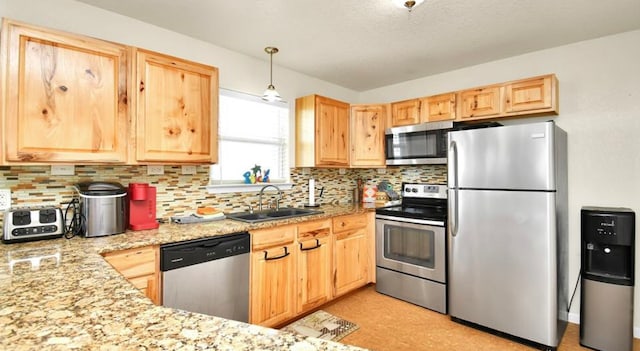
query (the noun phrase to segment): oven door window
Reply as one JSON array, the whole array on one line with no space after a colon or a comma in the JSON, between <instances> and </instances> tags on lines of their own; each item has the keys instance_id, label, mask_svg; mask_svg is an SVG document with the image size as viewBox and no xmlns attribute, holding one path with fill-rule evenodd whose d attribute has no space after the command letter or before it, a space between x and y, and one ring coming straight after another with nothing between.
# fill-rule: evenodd
<instances>
[{"instance_id":1,"label":"oven door window","mask_svg":"<svg viewBox=\"0 0 640 351\"><path fill-rule=\"evenodd\" d=\"M384 242L384 257L388 259L414 265L431 269L435 269L435 232L431 230L420 229L386 224L384 228L383 238Z\"/></svg>"}]
</instances>

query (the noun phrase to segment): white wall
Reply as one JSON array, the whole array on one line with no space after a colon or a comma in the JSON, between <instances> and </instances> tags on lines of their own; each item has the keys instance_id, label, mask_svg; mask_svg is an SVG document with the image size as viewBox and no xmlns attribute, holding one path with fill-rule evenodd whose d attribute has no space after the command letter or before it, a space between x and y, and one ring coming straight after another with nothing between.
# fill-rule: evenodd
<instances>
[{"instance_id":1,"label":"white wall","mask_svg":"<svg viewBox=\"0 0 640 351\"><path fill-rule=\"evenodd\" d=\"M406 82L361 93L360 102L388 102L441 93L549 73L555 73L559 79L560 113L554 120L568 133L569 189L570 290L574 287L580 268L580 207L587 205L629 207L640 214L640 30L620 34L531 53ZM580 300L578 292L571 308L572 318L576 321ZM636 337L640 336L640 313L635 313L634 323L636 331ZM640 288L635 288L636 307L640 301ZM636 272L640 266L640 255L636 256ZM522 119L506 123L522 123ZM548 120L548 116L536 120Z\"/></svg>"}]
</instances>

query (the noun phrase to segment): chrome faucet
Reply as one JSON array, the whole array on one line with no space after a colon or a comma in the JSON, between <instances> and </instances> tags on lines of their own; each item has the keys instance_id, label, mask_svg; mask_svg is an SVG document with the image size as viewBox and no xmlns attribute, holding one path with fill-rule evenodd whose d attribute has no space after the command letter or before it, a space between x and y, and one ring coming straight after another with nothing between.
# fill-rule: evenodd
<instances>
[{"instance_id":1,"label":"chrome faucet","mask_svg":"<svg viewBox=\"0 0 640 351\"><path fill-rule=\"evenodd\" d=\"M279 210L279 202L282 198L282 192L277 186L272 184L268 184L261 188L259 195L259 202L258 207L259 205L259 211L262 211L262 199L263 193L266 188L271 187L275 188L278 192L278 197L276 200L276 210Z\"/></svg>"}]
</instances>

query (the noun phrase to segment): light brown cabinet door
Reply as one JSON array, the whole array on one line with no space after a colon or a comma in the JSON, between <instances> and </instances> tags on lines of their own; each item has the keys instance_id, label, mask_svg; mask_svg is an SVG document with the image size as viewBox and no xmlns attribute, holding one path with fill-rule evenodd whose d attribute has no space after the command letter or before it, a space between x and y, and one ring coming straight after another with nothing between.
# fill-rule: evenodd
<instances>
[{"instance_id":1,"label":"light brown cabinet door","mask_svg":"<svg viewBox=\"0 0 640 351\"><path fill-rule=\"evenodd\" d=\"M127 86L129 50L125 46L99 40L31 26L4 19L2 31L2 53L5 118L6 160L10 162L41 163L123 163L127 161L128 110L127 99Z\"/></svg>"},{"instance_id":2,"label":"light brown cabinet door","mask_svg":"<svg viewBox=\"0 0 640 351\"><path fill-rule=\"evenodd\" d=\"M251 316L250 323L270 327L275 326L293 317L295 312L295 306L294 302L295 296L295 248L293 244L289 244L252 252L251 281Z\"/></svg>"},{"instance_id":3,"label":"light brown cabinet door","mask_svg":"<svg viewBox=\"0 0 640 351\"><path fill-rule=\"evenodd\" d=\"M138 162L207 163L217 163L217 138L218 72L216 68L144 50L138 49L136 53L137 66L136 83L137 94L136 109L136 157Z\"/></svg>"},{"instance_id":4,"label":"light brown cabinet door","mask_svg":"<svg viewBox=\"0 0 640 351\"><path fill-rule=\"evenodd\" d=\"M365 285L368 281L368 266L367 239L365 227L360 229L338 233L334 233L334 250L335 256L334 265L334 296L339 296L345 293Z\"/></svg>"},{"instance_id":5,"label":"light brown cabinet door","mask_svg":"<svg viewBox=\"0 0 640 351\"><path fill-rule=\"evenodd\" d=\"M333 278L334 298L347 292L365 285L370 281L369 272L373 267L368 267L371 261L368 250L369 235L367 235L367 231L370 227L368 223L369 217L365 214L354 214L333 218L333 239L334 259Z\"/></svg>"},{"instance_id":6,"label":"light brown cabinet door","mask_svg":"<svg viewBox=\"0 0 640 351\"><path fill-rule=\"evenodd\" d=\"M420 99L412 99L410 100L395 102L391 104L391 127L395 127L400 126L417 124L420 123Z\"/></svg>"},{"instance_id":7,"label":"light brown cabinet door","mask_svg":"<svg viewBox=\"0 0 640 351\"><path fill-rule=\"evenodd\" d=\"M501 96L502 88L499 86L467 90L460 92L460 100L461 108L460 119L473 119L493 117L500 115L502 113L501 104Z\"/></svg>"},{"instance_id":8,"label":"light brown cabinet door","mask_svg":"<svg viewBox=\"0 0 640 351\"><path fill-rule=\"evenodd\" d=\"M323 304L331 299L332 290L331 287L331 267L332 255L331 242L328 227L326 235L315 238L307 238L298 241L298 285L297 290L298 292L296 313L300 314Z\"/></svg>"},{"instance_id":9,"label":"light brown cabinet door","mask_svg":"<svg viewBox=\"0 0 640 351\"><path fill-rule=\"evenodd\" d=\"M339 101L320 96L316 96L315 115L315 135L316 139L315 148L315 154L316 166L345 167L349 167L349 104Z\"/></svg>"},{"instance_id":10,"label":"light brown cabinet door","mask_svg":"<svg viewBox=\"0 0 640 351\"><path fill-rule=\"evenodd\" d=\"M554 91L557 84L554 80L556 76L546 76L512 83L505 86L505 112L510 113L531 112L537 110L543 111L551 109L554 105Z\"/></svg>"},{"instance_id":11,"label":"light brown cabinet door","mask_svg":"<svg viewBox=\"0 0 640 351\"><path fill-rule=\"evenodd\" d=\"M388 109L388 105L384 104L380 105L351 105L351 167L385 167L385 136L384 132Z\"/></svg>"},{"instance_id":12,"label":"light brown cabinet door","mask_svg":"<svg viewBox=\"0 0 640 351\"><path fill-rule=\"evenodd\" d=\"M456 93L447 93L449 94L444 94L423 98L421 104L420 116L421 122L430 122L452 120L456 118Z\"/></svg>"},{"instance_id":13,"label":"light brown cabinet door","mask_svg":"<svg viewBox=\"0 0 640 351\"><path fill-rule=\"evenodd\" d=\"M147 246L145 247L137 248L111 252L106 253L103 255L106 261L110 264L121 274L135 287L140 290L157 305L161 304L160 276L159 261L159 246Z\"/></svg>"}]
</instances>

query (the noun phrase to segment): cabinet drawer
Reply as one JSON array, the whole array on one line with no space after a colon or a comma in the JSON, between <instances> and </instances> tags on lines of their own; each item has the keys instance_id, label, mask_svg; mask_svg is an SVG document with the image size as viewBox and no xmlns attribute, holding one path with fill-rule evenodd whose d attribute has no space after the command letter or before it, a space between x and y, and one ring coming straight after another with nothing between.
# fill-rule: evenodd
<instances>
[{"instance_id":1,"label":"cabinet drawer","mask_svg":"<svg viewBox=\"0 0 640 351\"><path fill-rule=\"evenodd\" d=\"M362 236L363 238L366 234L366 232L365 228L358 228L346 231L345 231L338 233L334 236L337 241L343 240L348 238Z\"/></svg>"},{"instance_id":2,"label":"cabinet drawer","mask_svg":"<svg viewBox=\"0 0 640 351\"><path fill-rule=\"evenodd\" d=\"M295 238L296 230L296 226L280 226L272 228L256 230L251 232L252 247L254 250L261 249L277 245L284 245L292 242Z\"/></svg>"},{"instance_id":3,"label":"cabinet drawer","mask_svg":"<svg viewBox=\"0 0 640 351\"><path fill-rule=\"evenodd\" d=\"M303 223L298 226L298 236L299 241L309 238L319 238L324 237L330 235L331 231L331 222L330 218L325 220Z\"/></svg>"},{"instance_id":4,"label":"cabinet drawer","mask_svg":"<svg viewBox=\"0 0 640 351\"><path fill-rule=\"evenodd\" d=\"M334 233L342 231L350 230L358 228L363 228L367 226L367 218L365 214L355 214L353 215L349 215L337 217L333 219L333 231Z\"/></svg>"},{"instance_id":5,"label":"cabinet drawer","mask_svg":"<svg viewBox=\"0 0 640 351\"><path fill-rule=\"evenodd\" d=\"M104 254L104 258L108 262L126 278L140 277L147 275L152 275L155 273L157 264L156 258L157 248L153 246L132 249L108 253Z\"/></svg>"}]
</instances>

